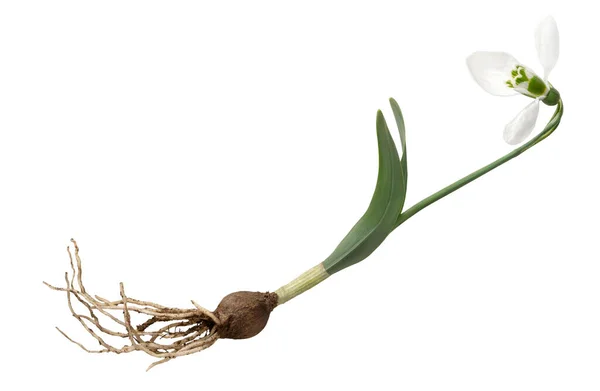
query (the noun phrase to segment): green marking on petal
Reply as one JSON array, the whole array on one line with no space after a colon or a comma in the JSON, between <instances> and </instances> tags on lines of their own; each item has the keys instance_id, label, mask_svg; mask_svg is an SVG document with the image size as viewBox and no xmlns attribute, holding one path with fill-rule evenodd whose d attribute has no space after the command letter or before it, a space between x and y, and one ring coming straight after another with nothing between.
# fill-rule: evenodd
<instances>
[{"instance_id":1,"label":"green marking on petal","mask_svg":"<svg viewBox=\"0 0 600 391\"><path fill-rule=\"evenodd\" d=\"M530 80L528 85L527 90L535 96L537 97L541 96L546 92L547 88L547 87L545 83L541 78L537 76L533 76Z\"/></svg>"},{"instance_id":2,"label":"green marking on petal","mask_svg":"<svg viewBox=\"0 0 600 391\"><path fill-rule=\"evenodd\" d=\"M513 84L518 85L526 82L529 81L529 77L528 77L526 68L520 65L517 65L511 72Z\"/></svg>"}]
</instances>

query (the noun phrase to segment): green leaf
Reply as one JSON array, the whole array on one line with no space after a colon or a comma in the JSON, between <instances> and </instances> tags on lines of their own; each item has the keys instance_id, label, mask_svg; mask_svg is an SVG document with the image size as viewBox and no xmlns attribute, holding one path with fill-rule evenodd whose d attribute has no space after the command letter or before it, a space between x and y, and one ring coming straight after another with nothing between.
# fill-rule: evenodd
<instances>
[{"instance_id":1,"label":"green leaf","mask_svg":"<svg viewBox=\"0 0 600 391\"><path fill-rule=\"evenodd\" d=\"M378 111L376 124L379 155L379 171L375 190L370 204L366 212L327 259L323 263L324 268L329 274L333 274L366 258L380 245L394 228L396 220L400 214L404 203L406 188L406 164L402 165L396 147L382 113ZM399 108L394 109L395 100L392 104L397 122L402 125L400 132L404 151L404 128Z\"/></svg>"},{"instance_id":2,"label":"green leaf","mask_svg":"<svg viewBox=\"0 0 600 391\"><path fill-rule=\"evenodd\" d=\"M407 192L407 179L408 175L407 160L406 137L405 132L405 126L403 116L399 106L397 102L392 98L389 99L395 119L399 132L401 144L402 152L401 165L402 171L401 173L404 187L403 192L402 204L400 213L401 213L404 205L406 192Z\"/></svg>"}]
</instances>

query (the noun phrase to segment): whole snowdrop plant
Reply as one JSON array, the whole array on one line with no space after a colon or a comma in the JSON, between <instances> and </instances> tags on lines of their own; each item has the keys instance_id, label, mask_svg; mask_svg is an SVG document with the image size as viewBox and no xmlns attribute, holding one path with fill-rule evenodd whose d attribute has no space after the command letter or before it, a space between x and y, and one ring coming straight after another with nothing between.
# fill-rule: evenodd
<instances>
[{"instance_id":1,"label":"whole snowdrop plant","mask_svg":"<svg viewBox=\"0 0 600 391\"><path fill-rule=\"evenodd\" d=\"M542 78L529 68L521 63L509 53L501 52L491 52L477 51L467 58L467 64L474 79L484 90L493 95L502 96L510 96L520 94L534 99L510 122L506 126L504 132L504 140L511 145L520 144L530 135L534 128L539 114L539 101L551 106L558 105L560 98L560 94L547 79L558 59L559 51L559 37L557 25L553 17L549 16L538 25L535 34L535 44L539 58L544 71L544 77Z\"/></svg>"},{"instance_id":2,"label":"whole snowdrop plant","mask_svg":"<svg viewBox=\"0 0 600 391\"><path fill-rule=\"evenodd\" d=\"M382 112L377 111L376 128L379 168L374 192L367 210L341 241L324 260L273 292L238 291L225 296L212 312L192 300L188 308L172 308L150 301L136 299L125 293L124 284L119 284L119 297L108 299L91 293L83 286L82 265L78 244L74 240L68 250L72 274L65 273L63 286L47 285L52 289L66 293L68 309L98 347L92 350L59 330L67 339L86 351L94 353L127 353L137 351L143 352L156 359L149 367L199 352L210 347L220 339L248 339L261 332L266 325L272 311L319 284L334 274L367 258L384 242L395 229L423 209L519 155L546 138L558 127L563 113L563 104L559 93L548 80L548 75L556 63L558 55L558 31L554 19L546 18L536 30L536 47L545 72L543 78L508 54L499 52L476 52L468 58L468 66L479 85L491 94L503 96L521 94L534 100L505 128L504 139L511 144L521 143L532 133L539 111L539 101L556 108L554 115L540 133L500 158L447 186L410 207L404 209L408 180L406 136L403 115L397 102L391 98L390 102L401 145L397 148ZM310 324L315 325L314 332L325 332L325 327L318 320L310 319ZM299 328L306 332L306 318L311 314L306 314L299 321ZM307 245L303 238L299 245Z\"/></svg>"}]
</instances>

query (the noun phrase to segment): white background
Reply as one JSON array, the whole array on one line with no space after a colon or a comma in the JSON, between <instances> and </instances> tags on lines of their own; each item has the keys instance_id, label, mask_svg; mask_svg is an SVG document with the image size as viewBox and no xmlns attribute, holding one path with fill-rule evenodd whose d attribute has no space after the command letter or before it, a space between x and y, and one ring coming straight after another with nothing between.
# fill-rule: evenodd
<instances>
[{"instance_id":1,"label":"white background","mask_svg":"<svg viewBox=\"0 0 600 391\"><path fill-rule=\"evenodd\" d=\"M0 258L2 265L3 384L12 389L43 387L47 389L245 389L560 390L600 390L600 273L598 243L598 153L600 139L597 94L599 65L597 14L586 1L505 1L301 2L5 1L0 4ZM69 264L65 248L73 236L80 244L88 290L109 298L118 298L118 283L123 280L130 296L188 308L190 298L213 310L224 295L237 290L273 290L326 258L367 207L378 171L374 116L380 107L393 125L387 97L394 96L404 111L407 126L409 174L408 206L511 150L502 140L502 128L528 101L526 97L500 98L488 95L471 80L464 58L475 50L505 50L540 72L533 41L534 27L547 13L555 16L561 33L561 57L550 79L565 98L565 118L556 133L532 150L418 214L392 234L371 257L276 310L263 334L247 341L220 341L207 351L143 372L152 359L144 354L88 355L55 331L57 325L94 348L94 342L68 313L64 295L45 288L42 279L59 285ZM538 131L551 116L552 108L542 108Z\"/></svg>"}]
</instances>

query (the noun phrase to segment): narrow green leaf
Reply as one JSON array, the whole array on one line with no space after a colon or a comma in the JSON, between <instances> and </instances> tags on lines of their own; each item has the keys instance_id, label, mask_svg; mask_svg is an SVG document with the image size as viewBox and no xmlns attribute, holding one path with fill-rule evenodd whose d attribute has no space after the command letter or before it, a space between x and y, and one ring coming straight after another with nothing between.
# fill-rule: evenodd
<instances>
[{"instance_id":1,"label":"narrow green leaf","mask_svg":"<svg viewBox=\"0 0 600 391\"><path fill-rule=\"evenodd\" d=\"M392 98L389 99L395 119L399 132L401 144L402 152L401 164L402 172L401 171L404 189L403 190L404 195L401 202L401 213L403 208L405 200L405 196L407 191L407 179L408 175L407 160L407 154L406 141L405 126L403 116L400 108L397 102Z\"/></svg>"},{"instance_id":2,"label":"narrow green leaf","mask_svg":"<svg viewBox=\"0 0 600 391\"><path fill-rule=\"evenodd\" d=\"M379 155L379 171L375 190L370 204L366 212L327 259L322 263L327 273L332 274L361 261L371 254L385 239L393 229L397 218L401 211L405 196L405 180L401 171L403 171L396 147L382 113L378 111L376 124Z\"/></svg>"}]
</instances>

